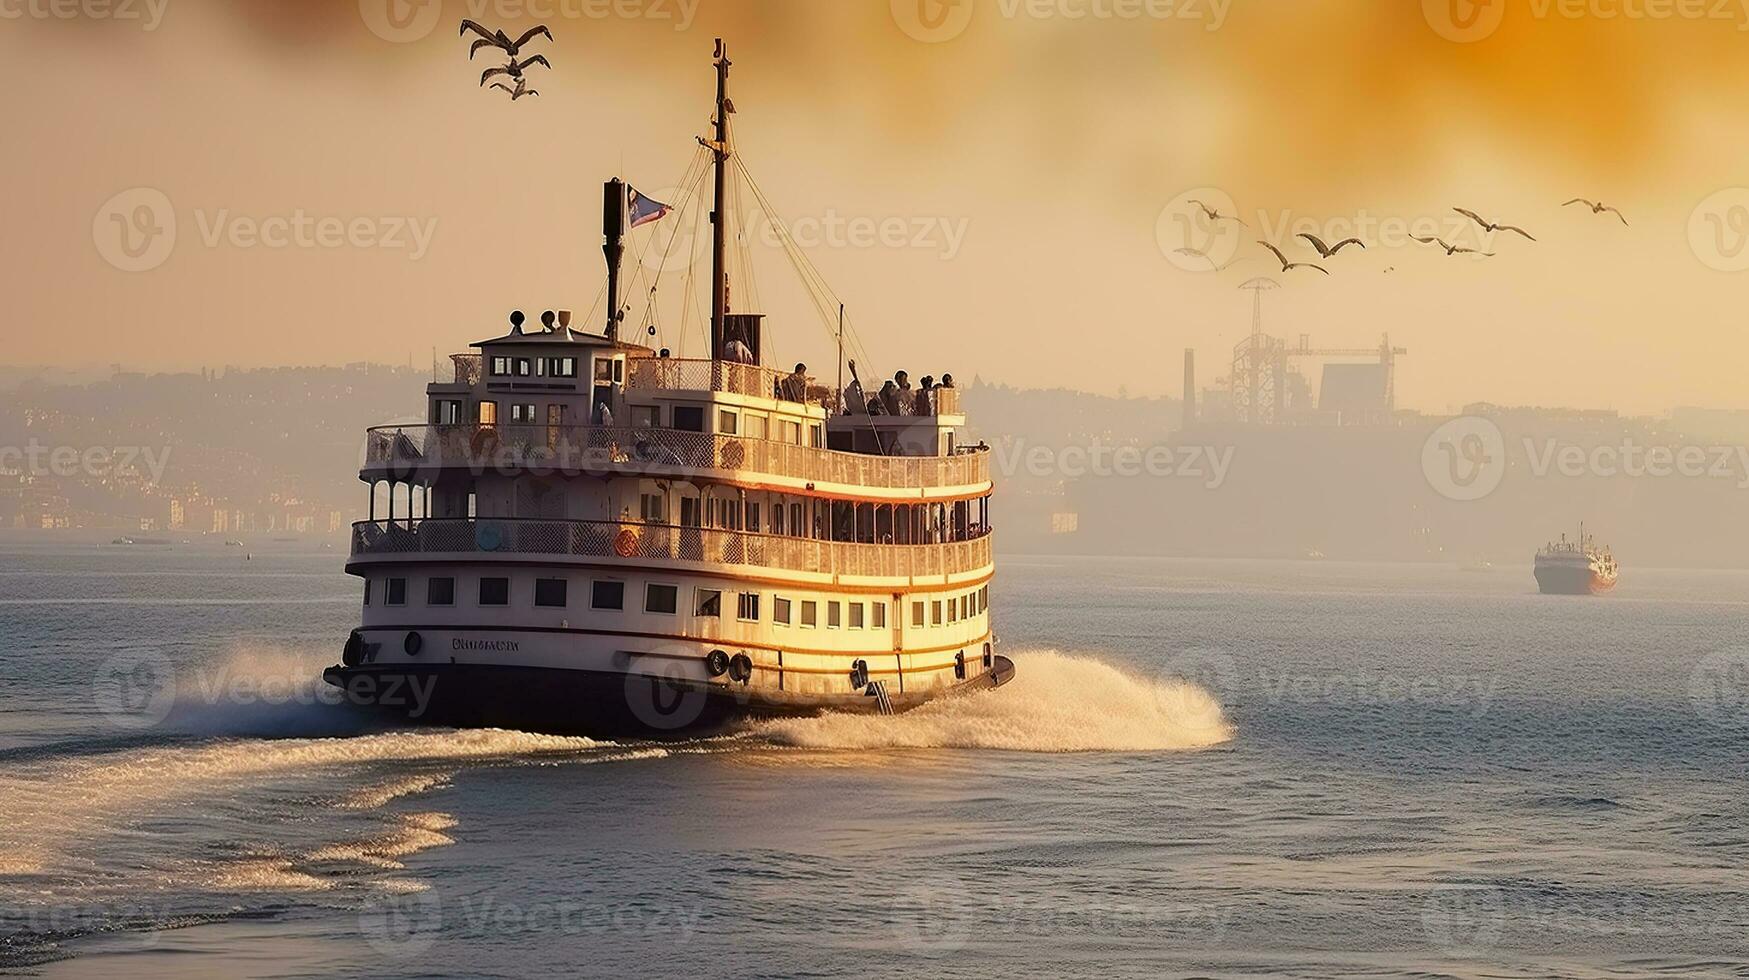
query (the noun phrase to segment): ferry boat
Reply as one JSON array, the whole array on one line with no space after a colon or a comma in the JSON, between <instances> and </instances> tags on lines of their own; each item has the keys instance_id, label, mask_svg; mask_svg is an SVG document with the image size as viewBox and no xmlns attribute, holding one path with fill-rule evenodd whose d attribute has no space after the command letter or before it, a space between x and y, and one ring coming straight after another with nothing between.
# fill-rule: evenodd
<instances>
[{"instance_id":1,"label":"ferry boat","mask_svg":"<svg viewBox=\"0 0 1749 980\"><path fill-rule=\"evenodd\" d=\"M1620 569L1616 559L1608 548L1598 546L1594 538L1586 534L1581 523L1578 540L1570 542L1564 534L1558 541L1547 544L1537 553L1534 572L1541 593L1556 595L1595 595L1610 592L1618 582Z\"/></svg>"},{"instance_id":2,"label":"ferry boat","mask_svg":"<svg viewBox=\"0 0 1749 980\"><path fill-rule=\"evenodd\" d=\"M910 390L904 377L870 399L851 360L849 385L768 366L764 315L731 305L728 260L731 172L740 168L731 133L727 50L717 41L715 137L700 140L699 187L714 173L708 358L684 359L622 337L621 266L632 228L670 213L617 178L606 184L604 229L607 276L601 333L575 329L571 313L548 311L536 326L515 312L508 329L451 358L455 372L428 387L429 424L371 430L359 476L370 489L369 518L354 527L347 571L363 580L362 621L325 677L352 701L378 705L429 723L591 733L675 733L722 726L748 716L845 712L897 713L941 697L998 687L1014 676L1014 665L997 654L990 613L992 479L988 447L967 445L958 388ZM837 340L842 358L844 313L838 308Z\"/></svg>"}]
</instances>

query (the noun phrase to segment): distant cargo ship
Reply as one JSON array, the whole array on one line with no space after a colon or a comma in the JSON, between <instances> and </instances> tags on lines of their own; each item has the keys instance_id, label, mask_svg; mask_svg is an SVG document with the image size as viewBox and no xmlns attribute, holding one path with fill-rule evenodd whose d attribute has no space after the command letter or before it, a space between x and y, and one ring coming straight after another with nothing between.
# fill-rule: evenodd
<instances>
[{"instance_id":1,"label":"distant cargo ship","mask_svg":"<svg viewBox=\"0 0 1749 980\"><path fill-rule=\"evenodd\" d=\"M1538 552L1535 563L1535 576L1542 594L1561 595L1593 595L1607 593L1615 587L1619 578L1619 564L1608 548L1600 548L1581 526L1578 541L1569 541L1564 534L1559 541L1550 543Z\"/></svg>"}]
</instances>

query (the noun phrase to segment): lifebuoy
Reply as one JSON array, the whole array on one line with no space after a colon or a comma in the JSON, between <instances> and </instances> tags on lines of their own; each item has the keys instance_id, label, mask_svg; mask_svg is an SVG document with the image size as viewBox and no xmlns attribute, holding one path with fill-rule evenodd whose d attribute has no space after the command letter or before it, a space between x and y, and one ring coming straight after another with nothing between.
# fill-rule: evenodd
<instances>
[{"instance_id":1,"label":"lifebuoy","mask_svg":"<svg viewBox=\"0 0 1749 980\"><path fill-rule=\"evenodd\" d=\"M730 670L731 664L730 657L723 650L714 650L707 656L706 665L711 677L721 677Z\"/></svg>"},{"instance_id":2,"label":"lifebuoy","mask_svg":"<svg viewBox=\"0 0 1749 980\"><path fill-rule=\"evenodd\" d=\"M501 528L494 524L480 524L476 531L476 543L481 551L490 552L496 552L503 544L503 533Z\"/></svg>"},{"instance_id":3,"label":"lifebuoy","mask_svg":"<svg viewBox=\"0 0 1749 980\"><path fill-rule=\"evenodd\" d=\"M737 683L745 684L751 679L754 667L750 657L742 653L734 656L731 660L729 666L729 677Z\"/></svg>"},{"instance_id":4,"label":"lifebuoy","mask_svg":"<svg viewBox=\"0 0 1749 980\"><path fill-rule=\"evenodd\" d=\"M637 557L639 548L639 539L636 533L630 529L624 529L617 536L614 543L615 553L620 557L627 559Z\"/></svg>"},{"instance_id":5,"label":"lifebuoy","mask_svg":"<svg viewBox=\"0 0 1749 980\"><path fill-rule=\"evenodd\" d=\"M420 633L414 631L408 633L404 641L404 651L410 656L418 656L423 648L423 639Z\"/></svg>"}]
</instances>

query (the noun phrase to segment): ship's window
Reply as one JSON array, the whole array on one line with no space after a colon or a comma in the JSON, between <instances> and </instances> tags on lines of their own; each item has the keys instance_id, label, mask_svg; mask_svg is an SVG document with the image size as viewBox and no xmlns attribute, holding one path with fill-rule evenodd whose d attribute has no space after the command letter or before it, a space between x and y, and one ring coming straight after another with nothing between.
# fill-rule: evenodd
<instances>
[{"instance_id":1,"label":"ship's window","mask_svg":"<svg viewBox=\"0 0 1749 980\"><path fill-rule=\"evenodd\" d=\"M772 533L775 535L781 535L785 534L785 507L781 501L774 504L772 515Z\"/></svg>"},{"instance_id":2,"label":"ship's window","mask_svg":"<svg viewBox=\"0 0 1749 980\"><path fill-rule=\"evenodd\" d=\"M441 607L453 606L455 602L455 579L451 577L433 577L428 580L428 606Z\"/></svg>"},{"instance_id":3,"label":"ship's window","mask_svg":"<svg viewBox=\"0 0 1749 980\"><path fill-rule=\"evenodd\" d=\"M656 428L661 427L661 406L633 406L632 411L632 421L634 426Z\"/></svg>"},{"instance_id":4,"label":"ship's window","mask_svg":"<svg viewBox=\"0 0 1749 980\"><path fill-rule=\"evenodd\" d=\"M745 432L745 436L750 439L764 440L768 438L769 428L767 415L745 414L743 419Z\"/></svg>"},{"instance_id":5,"label":"ship's window","mask_svg":"<svg viewBox=\"0 0 1749 980\"><path fill-rule=\"evenodd\" d=\"M696 615L700 617L717 618L721 617L722 597L722 592L718 590L697 589L696 598Z\"/></svg>"},{"instance_id":6,"label":"ship's window","mask_svg":"<svg viewBox=\"0 0 1749 980\"><path fill-rule=\"evenodd\" d=\"M876 629L885 629L887 625L887 603L883 600L871 604L871 628Z\"/></svg>"},{"instance_id":7,"label":"ship's window","mask_svg":"<svg viewBox=\"0 0 1749 980\"><path fill-rule=\"evenodd\" d=\"M592 595L591 602L592 608L599 610L624 610L625 583L617 581L595 581L592 585Z\"/></svg>"},{"instance_id":8,"label":"ship's window","mask_svg":"<svg viewBox=\"0 0 1749 980\"><path fill-rule=\"evenodd\" d=\"M827 603L827 624L828 628L835 629L840 628L842 624L842 608L841 603L835 601Z\"/></svg>"},{"instance_id":9,"label":"ship's window","mask_svg":"<svg viewBox=\"0 0 1749 980\"><path fill-rule=\"evenodd\" d=\"M673 425L676 430L695 432L705 432L704 408L697 406L676 406L672 409Z\"/></svg>"},{"instance_id":10,"label":"ship's window","mask_svg":"<svg viewBox=\"0 0 1749 980\"><path fill-rule=\"evenodd\" d=\"M496 425L498 420L498 406L496 402L490 401L481 401L478 406L478 420L480 425L488 427Z\"/></svg>"},{"instance_id":11,"label":"ship's window","mask_svg":"<svg viewBox=\"0 0 1749 980\"><path fill-rule=\"evenodd\" d=\"M553 608L565 608L568 604L568 582L564 579L537 579L535 583L535 603L536 607Z\"/></svg>"},{"instance_id":12,"label":"ship's window","mask_svg":"<svg viewBox=\"0 0 1749 980\"><path fill-rule=\"evenodd\" d=\"M511 424L535 424L537 420L535 404L511 404Z\"/></svg>"},{"instance_id":13,"label":"ship's window","mask_svg":"<svg viewBox=\"0 0 1749 980\"><path fill-rule=\"evenodd\" d=\"M850 629L863 629L865 625L865 606L861 602L848 604L848 625Z\"/></svg>"},{"instance_id":14,"label":"ship's window","mask_svg":"<svg viewBox=\"0 0 1749 980\"><path fill-rule=\"evenodd\" d=\"M614 380L614 363L612 358L596 358L594 364L594 381L599 384L611 384Z\"/></svg>"},{"instance_id":15,"label":"ship's window","mask_svg":"<svg viewBox=\"0 0 1749 980\"><path fill-rule=\"evenodd\" d=\"M510 358L501 356L493 356L490 362L490 375L498 377L509 376L511 373L511 363Z\"/></svg>"},{"instance_id":16,"label":"ship's window","mask_svg":"<svg viewBox=\"0 0 1749 980\"><path fill-rule=\"evenodd\" d=\"M641 494L640 518L646 523L665 524L667 520L666 511L666 498L659 494Z\"/></svg>"},{"instance_id":17,"label":"ship's window","mask_svg":"<svg viewBox=\"0 0 1749 980\"><path fill-rule=\"evenodd\" d=\"M676 614L678 607L678 586L653 584L647 585L645 611L654 614Z\"/></svg>"},{"instance_id":18,"label":"ship's window","mask_svg":"<svg viewBox=\"0 0 1749 980\"><path fill-rule=\"evenodd\" d=\"M787 626L791 624L791 600L780 597L774 597L774 622L779 625Z\"/></svg>"},{"instance_id":19,"label":"ship's window","mask_svg":"<svg viewBox=\"0 0 1749 980\"><path fill-rule=\"evenodd\" d=\"M577 360L572 357L557 357L548 359L547 366L548 375L555 378L573 379L577 377Z\"/></svg>"},{"instance_id":20,"label":"ship's window","mask_svg":"<svg viewBox=\"0 0 1749 980\"><path fill-rule=\"evenodd\" d=\"M943 624L943 602L939 600L932 601L931 616L931 624L935 626L939 626Z\"/></svg>"},{"instance_id":21,"label":"ship's window","mask_svg":"<svg viewBox=\"0 0 1749 980\"><path fill-rule=\"evenodd\" d=\"M806 600L801 603L801 626L805 628L813 628L817 626L817 601Z\"/></svg>"},{"instance_id":22,"label":"ship's window","mask_svg":"<svg viewBox=\"0 0 1749 980\"><path fill-rule=\"evenodd\" d=\"M368 607L371 605L372 592L373 588L373 583L367 579L364 584L363 606Z\"/></svg>"},{"instance_id":23,"label":"ship's window","mask_svg":"<svg viewBox=\"0 0 1749 980\"><path fill-rule=\"evenodd\" d=\"M803 509L801 503L792 503L790 507L791 527L791 534L798 537L804 536L806 532L803 517Z\"/></svg>"},{"instance_id":24,"label":"ship's window","mask_svg":"<svg viewBox=\"0 0 1749 980\"><path fill-rule=\"evenodd\" d=\"M531 375L532 366L530 360L526 358L517 358L515 361L515 375L519 377L527 377Z\"/></svg>"},{"instance_id":25,"label":"ship's window","mask_svg":"<svg viewBox=\"0 0 1749 980\"><path fill-rule=\"evenodd\" d=\"M462 401L445 399L436 402L434 423L440 425L457 425L462 423L462 414L465 406Z\"/></svg>"},{"instance_id":26,"label":"ship's window","mask_svg":"<svg viewBox=\"0 0 1749 980\"><path fill-rule=\"evenodd\" d=\"M385 605L392 606L402 606L406 605L407 583L406 578L391 578L386 580L385 595Z\"/></svg>"},{"instance_id":27,"label":"ship's window","mask_svg":"<svg viewBox=\"0 0 1749 980\"><path fill-rule=\"evenodd\" d=\"M746 508L745 529L750 533L761 533L762 521L762 505L755 501L747 501Z\"/></svg>"},{"instance_id":28,"label":"ship's window","mask_svg":"<svg viewBox=\"0 0 1749 980\"><path fill-rule=\"evenodd\" d=\"M823 448L825 444L824 437L823 426L817 423L810 426L810 445L814 448Z\"/></svg>"},{"instance_id":29,"label":"ship's window","mask_svg":"<svg viewBox=\"0 0 1749 980\"><path fill-rule=\"evenodd\" d=\"M783 442L794 445L801 445L801 423L784 419L781 423L780 434Z\"/></svg>"},{"instance_id":30,"label":"ship's window","mask_svg":"<svg viewBox=\"0 0 1749 980\"><path fill-rule=\"evenodd\" d=\"M760 603L761 597L759 593L740 593L738 601L738 619L742 621L757 622L760 618Z\"/></svg>"},{"instance_id":31,"label":"ship's window","mask_svg":"<svg viewBox=\"0 0 1749 980\"><path fill-rule=\"evenodd\" d=\"M719 409L718 416L718 433L726 435L739 435L739 418L735 412L724 409Z\"/></svg>"},{"instance_id":32,"label":"ship's window","mask_svg":"<svg viewBox=\"0 0 1749 980\"><path fill-rule=\"evenodd\" d=\"M509 602L509 580L505 578L481 578L479 584L479 606L507 606Z\"/></svg>"},{"instance_id":33,"label":"ship's window","mask_svg":"<svg viewBox=\"0 0 1749 980\"><path fill-rule=\"evenodd\" d=\"M912 605L912 626L915 628L921 628L926 625L925 618L925 603L922 601L914 601Z\"/></svg>"},{"instance_id":34,"label":"ship's window","mask_svg":"<svg viewBox=\"0 0 1749 980\"><path fill-rule=\"evenodd\" d=\"M947 622L950 624L958 622L959 618L959 600L956 598L951 598L946 602L947 610Z\"/></svg>"}]
</instances>

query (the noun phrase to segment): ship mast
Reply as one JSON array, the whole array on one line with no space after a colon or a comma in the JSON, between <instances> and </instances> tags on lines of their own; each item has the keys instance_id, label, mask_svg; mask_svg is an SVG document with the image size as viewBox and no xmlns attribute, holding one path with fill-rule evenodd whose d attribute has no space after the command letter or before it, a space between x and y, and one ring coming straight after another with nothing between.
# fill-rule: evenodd
<instances>
[{"instance_id":1,"label":"ship mast","mask_svg":"<svg viewBox=\"0 0 1749 980\"><path fill-rule=\"evenodd\" d=\"M700 139L700 143L712 151L715 163L714 203L711 219L713 235L711 354L712 360L722 360L724 355L724 331L729 295L727 264L727 220L725 210L728 162L731 154L728 117L734 110L727 93L728 76L731 65L725 43L719 37L716 41L715 64L717 71L717 88L714 142Z\"/></svg>"}]
</instances>

